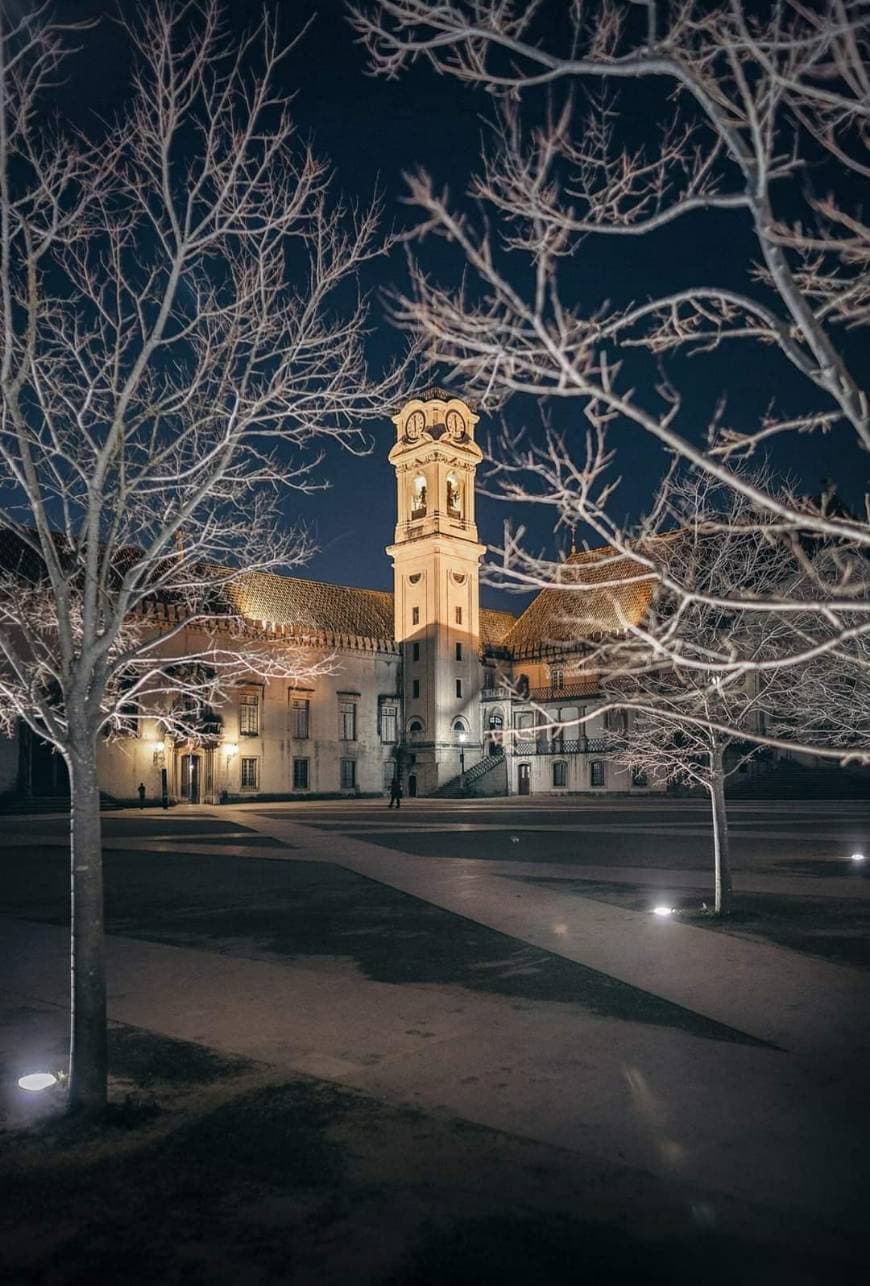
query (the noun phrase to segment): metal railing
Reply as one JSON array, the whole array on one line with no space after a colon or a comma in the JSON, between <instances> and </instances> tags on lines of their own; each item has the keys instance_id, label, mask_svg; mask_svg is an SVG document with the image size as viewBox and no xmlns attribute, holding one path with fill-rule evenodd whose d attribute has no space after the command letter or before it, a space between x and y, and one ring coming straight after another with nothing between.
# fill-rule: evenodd
<instances>
[{"instance_id":1,"label":"metal railing","mask_svg":"<svg viewBox=\"0 0 870 1286\"><path fill-rule=\"evenodd\" d=\"M533 688L528 691L528 699L534 702L542 703L580 697L587 697L598 691L597 679L590 676L590 678L556 686Z\"/></svg>"},{"instance_id":2,"label":"metal railing","mask_svg":"<svg viewBox=\"0 0 870 1286\"><path fill-rule=\"evenodd\" d=\"M593 737L574 739L553 739L529 741L516 740L510 745L513 755L531 756L536 755L562 755L594 753L605 753L610 743L607 737Z\"/></svg>"},{"instance_id":3,"label":"metal railing","mask_svg":"<svg viewBox=\"0 0 870 1286\"><path fill-rule=\"evenodd\" d=\"M575 698L587 698L598 692L598 684L593 678L581 682L515 691L507 687L482 688L481 701L529 701L541 704Z\"/></svg>"},{"instance_id":4,"label":"metal railing","mask_svg":"<svg viewBox=\"0 0 870 1286\"><path fill-rule=\"evenodd\" d=\"M497 753L487 755L464 772L464 784L467 785L483 776L503 760L505 751L501 750Z\"/></svg>"}]
</instances>

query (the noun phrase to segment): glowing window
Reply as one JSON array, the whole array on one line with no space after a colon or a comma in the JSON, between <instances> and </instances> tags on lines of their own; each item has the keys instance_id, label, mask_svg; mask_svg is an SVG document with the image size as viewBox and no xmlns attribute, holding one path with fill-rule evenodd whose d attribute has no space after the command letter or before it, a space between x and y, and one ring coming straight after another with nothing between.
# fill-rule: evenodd
<instances>
[{"instance_id":1,"label":"glowing window","mask_svg":"<svg viewBox=\"0 0 870 1286\"><path fill-rule=\"evenodd\" d=\"M411 516L412 520L416 520L425 516L427 511L427 489L426 480L423 475L419 475L414 479L411 506Z\"/></svg>"},{"instance_id":2,"label":"glowing window","mask_svg":"<svg viewBox=\"0 0 870 1286\"><path fill-rule=\"evenodd\" d=\"M447 475L446 482L446 506L448 515L452 517L461 517L461 491L460 484L453 473Z\"/></svg>"}]
</instances>

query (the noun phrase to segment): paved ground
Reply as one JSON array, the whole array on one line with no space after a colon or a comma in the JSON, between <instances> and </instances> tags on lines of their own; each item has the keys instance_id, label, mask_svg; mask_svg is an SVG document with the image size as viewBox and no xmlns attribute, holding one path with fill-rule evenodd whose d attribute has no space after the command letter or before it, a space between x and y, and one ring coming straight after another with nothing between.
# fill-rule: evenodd
<instances>
[{"instance_id":1,"label":"paved ground","mask_svg":"<svg viewBox=\"0 0 870 1286\"><path fill-rule=\"evenodd\" d=\"M376 801L107 815L105 825L111 1014L119 1022L293 1073L319 1077L393 1104L470 1122L582 1160L590 1174L632 1173L637 1220L668 1204L724 1231L792 1242L800 1233L826 1253L860 1257L868 1174L865 1080L870 976L864 969L870 881L849 854L870 847L870 807L861 803L734 805L732 814L739 915L727 933L711 929L696 912L710 891L705 810L690 802L406 802L398 815ZM7 1085L25 1057L36 1058L41 1038L57 1044L66 991L66 862L63 818L15 819L2 833L2 947L0 995L9 1010L31 1007L27 1040L7 1047L6 1111L20 1110ZM663 899L683 909L678 917L660 921L648 908ZM818 1280L848 1280L829 1269Z\"/></svg>"}]
</instances>

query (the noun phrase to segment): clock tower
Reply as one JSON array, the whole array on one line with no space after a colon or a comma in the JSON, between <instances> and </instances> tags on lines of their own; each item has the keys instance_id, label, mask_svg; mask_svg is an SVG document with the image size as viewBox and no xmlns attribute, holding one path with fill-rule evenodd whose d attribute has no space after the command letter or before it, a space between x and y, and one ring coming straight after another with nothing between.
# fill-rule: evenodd
<instances>
[{"instance_id":1,"label":"clock tower","mask_svg":"<svg viewBox=\"0 0 870 1286\"><path fill-rule=\"evenodd\" d=\"M437 388L407 402L393 419L397 438L388 456L397 476L397 518L394 543L386 549L394 564L394 635L402 650L404 742L411 757L405 789L415 787L418 794L429 794L460 772L459 750L464 746L469 766L480 756L479 563L485 547L478 542L474 511L476 469L483 457L473 435L478 418L466 403Z\"/></svg>"}]
</instances>

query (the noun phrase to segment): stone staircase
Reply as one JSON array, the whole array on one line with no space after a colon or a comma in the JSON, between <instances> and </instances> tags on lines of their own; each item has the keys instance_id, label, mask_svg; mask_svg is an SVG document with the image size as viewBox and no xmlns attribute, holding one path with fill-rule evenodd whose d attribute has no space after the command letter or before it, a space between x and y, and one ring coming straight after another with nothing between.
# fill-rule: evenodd
<instances>
[{"instance_id":1,"label":"stone staircase","mask_svg":"<svg viewBox=\"0 0 870 1286\"><path fill-rule=\"evenodd\" d=\"M462 775L458 775L439 787L430 797L451 798L507 796L507 776L506 757L503 750L497 754L485 756L472 766Z\"/></svg>"}]
</instances>

